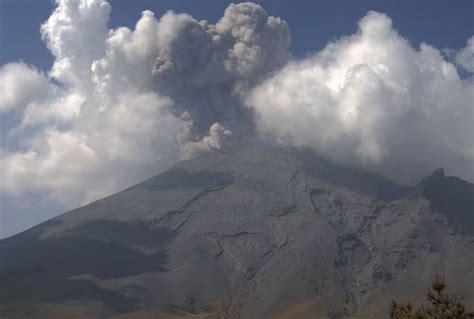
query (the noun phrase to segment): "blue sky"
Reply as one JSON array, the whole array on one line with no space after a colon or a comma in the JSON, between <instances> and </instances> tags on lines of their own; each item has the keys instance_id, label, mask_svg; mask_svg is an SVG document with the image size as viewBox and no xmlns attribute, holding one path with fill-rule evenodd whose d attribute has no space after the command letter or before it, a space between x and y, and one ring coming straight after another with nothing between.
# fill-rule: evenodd
<instances>
[{"instance_id":1,"label":"blue sky","mask_svg":"<svg viewBox=\"0 0 474 319\"><path fill-rule=\"evenodd\" d=\"M474 181L474 27L473 22L474 0L380 0L376 1L338 0L313 1L293 0L255 1L259 4L229 5L231 1L199 0L60 0L54 13L55 2L51 0L0 0L0 238L11 235L58 214L117 192L163 171L180 160L233 146L249 138L262 142L309 147L320 155L348 165L378 173L398 183L413 185L436 168L443 167L448 174ZM170 14L159 20L169 9L195 17ZM43 22L46 41L41 40L40 27Z\"/></svg>"},{"instance_id":2,"label":"blue sky","mask_svg":"<svg viewBox=\"0 0 474 319\"><path fill-rule=\"evenodd\" d=\"M348 0L324 0L320 1L298 0L267 0L254 2L261 4L270 15L281 17L288 22L292 39L291 47L293 54L300 57L321 50L327 42L340 36L353 33L356 29L356 22L370 10L380 11L390 16L399 32L416 46L423 41L440 48L458 49L465 46L467 38L474 33L474 0L374 0L370 1ZM39 27L49 16L53 8L54 0L0 0L0 64L21 60L44 70L48 70L54 60L40 37ZM204 19L214 22L219 19L229 3L241 1L211 0L111 0L112 9L110 27L133 26L144 9L152 10L158 17L168 10L190 14L199 19Z\"/></svg>"}]
</instances>

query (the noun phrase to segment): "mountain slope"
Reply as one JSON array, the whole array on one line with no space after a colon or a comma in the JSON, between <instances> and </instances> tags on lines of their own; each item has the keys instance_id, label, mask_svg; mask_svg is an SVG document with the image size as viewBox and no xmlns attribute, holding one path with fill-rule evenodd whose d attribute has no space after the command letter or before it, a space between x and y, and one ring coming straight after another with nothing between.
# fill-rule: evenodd
<instances>
[{"instance_id":1,"label":"mountain slope","mask_svg":"<svg viewBox=\"0 0 474 319\"><path fill-rule=\"evenodd\" d=\"M332 164L307 152L293 149L246 147L228 154L213 154L180 163L170 170L122 192L62 215L16 236L0 241L0 314L10 318L245 318L304 318L385 317L389 300L421 297L433 274L439 272L445 274L452 288L466 297L466 303L472 307L474 302L474 248L474 240L471 225L473 213L473 185L455 178L446 177L438 171L414 188L396 186L382 178ZM455 204L456 194L462 194L463 204Z\"/></svg>"}]
</instances>

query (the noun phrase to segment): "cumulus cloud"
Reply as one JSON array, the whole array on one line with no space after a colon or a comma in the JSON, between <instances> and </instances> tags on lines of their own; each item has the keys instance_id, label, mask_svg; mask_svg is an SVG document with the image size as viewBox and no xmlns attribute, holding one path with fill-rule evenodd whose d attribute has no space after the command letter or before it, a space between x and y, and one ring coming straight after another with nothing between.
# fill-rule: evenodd
<instances>
[{"instance_id":1,"label":"cumulus cloud","mask_svg":"<svg viewBox=\"0 0 474 319\"><path fill-rule=\"evenodd\" d=\"M91 1L79 0L56 0L57 4L56 8L50 17L41 27L41 35L55 59L50 75L54 78L77 89L88 83L91 76L91 63L102 56L105 48L105 41L107 37L107 23L111 9L110 4L105 0L95 0Z\"/></svg>"},{"instance_id":2,"label":"cumulus cloud","mask_svg":"<svg viewBox=\"0 0 474 319\"><path fill-rule=\"evenodd\" d=\"M225 148L234 140L253 133L253 112L243 104L250 89L269 74L278 70L291 58L289 51L290 38L286 23L281 19L268 16L260 6L250 3L230 5L216 24L196 20L191 15L169 12L157 20L152 11L144 11L133 29L122 27L109 30L107 26L111 8L107 0L57 0L55 11L41 27L41 35L55 59L52 69L46 75L32 67L21 62L4 65L0 69L0 115L6 124L1 127L3 137L0 143L0 191L5 207L15 207L11 203L31 196L47 198L46 202L56 203L64 210L89 202L122 189L162 171L180 159L191 157L196 154Z\"/></svg>"},{"instance_id":3,"label":"cumulus cloud","mask_svg":"<svg viewBox=\"0 0 474 319\"><path fill-rule=\"evenodd\" d=\"M357 33L331 43L322 51L307 59L292 62L270 79L255 88L248 98L248 103L256 111L258 131L265 137L286 144L309 146L321 154L339 162L367 168L404 183L413 183L436 167L445 167L449 172L472 180L474 176L474 128L474 85L471 79L461 79L454 65L446 61L437 49L423 42L417 50L394 30L390 18L381 13L369 12L359 23L359 29ZM460 56L467 56L467 51L461 51Z\"/></svg>"},{"instance_id":4,"label":"cumulus cloud","mask_svg":"<svg viewBox=\"0 0 474 319\"><path fill-rule=\"evenodd\" d=\"M470 73L474 73L474 36L472 36L467 42L467 46L461 50L456 54L456 59L459 64L466 70L472 72Z\"/></svg>"},{"instance_id":5,"label":"cumulus cloud","mask_svg":"<svg viewBox=\"0 0 474 319\"><path fill-rule=\"evenodd\" d=\"M444 59L437 49L427 44L414 48L394 30L390 18L381 13L371 12L361 20L356 34L340 38L313 56L302 60L295 60L289 51L290 37L288 27L282 19L270 16L258 5L250 3L231 4L216 24L196 20L191 15L168 12L158 19L152 11L144 11L134 28L122 27L110 30L107 26L111 8L107 0L56 0L56 8L41 28L41 35L55 59L52 69L46 74L21 62L0 66L0 134L0 198L8 212L3 218L22 220L10 211L16 206L26 217L29 205L41 206L42 218L94 200L122 189L162 171L180 159L192 157L200 153L225 149L256 136L267 142L310 147L320 154L342 163L370 169L402 182L413 182L436 167L445 167L449 173L473 180L473 104L474 94L472 77L460 78L455 66ZM457 64L472 72L472 37L466 48L454 54ZM3 225L29 226L39 218L26 218L25 223L4 221ZM17 230L4 228L0 237ZM25 203L21 208L15 202Z\"/></svg>"},{"instance_id":6,"label":"cumulus cloud","mask_svg":"<svg viewBox=\"0 0 474 319\"><path fill-rule=\"evenodd\" d=\"M31 103L39 101L47 97L47 95L50 90L49 85L50 87L49 81L46 76L34 68L22 63L10 63L0 67L0 114L12 112L21 112Z\"/></svg>"}]
</instances>

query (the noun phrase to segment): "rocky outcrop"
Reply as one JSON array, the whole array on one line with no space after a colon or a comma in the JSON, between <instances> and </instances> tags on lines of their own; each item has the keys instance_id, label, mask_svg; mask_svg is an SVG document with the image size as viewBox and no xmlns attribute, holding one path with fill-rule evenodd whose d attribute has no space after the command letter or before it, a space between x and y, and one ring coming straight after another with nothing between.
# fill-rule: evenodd
<instances>
[{"instance_id":1,"label":"rocky outcrop","mask_svg":"<svg viewBox=\"0 0 474 319\"><path fill-rule=\"evenodd\" d=\"M380 177L335 165L308 152L294 149L246 147L228 154L214 154L180 163L170 170L122 192L65 214L16 236L0 241L0 314L10 318L85 318L131 318L265 318L380 318L385 316L390 300L421 297L432 276L438 272L445 274L452 288L466 297L465 301L472 306L474 298L474 248L474 238L468 228L473 218L473 185L438 171L413 188L397 186Z\"/></svg>"}]
</instances>

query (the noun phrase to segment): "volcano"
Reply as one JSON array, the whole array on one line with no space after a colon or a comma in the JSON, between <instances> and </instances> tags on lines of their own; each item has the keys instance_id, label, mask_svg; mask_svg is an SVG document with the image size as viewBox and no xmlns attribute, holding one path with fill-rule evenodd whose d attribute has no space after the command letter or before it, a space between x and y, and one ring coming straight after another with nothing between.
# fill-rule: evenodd
<instances>
[{"instance_id":1,"label":"volcano","mask_svg":"<svg viewBox=\"0 0 474 319\"><path fill-rule=\"evenodd\" d=\"M386 318L391 299L421 301L435 273L445 275L450 288L465 297L466 306L473 308L474 297L474 185L438 170L413 187L400 186L373 174L331 163L304 149L248 146L233 151L209 154L179 163L166 172L111 196L66 213L17 235L0 241L0 317L5 318L257 318Z\"/></svg>"}]
</instances>

